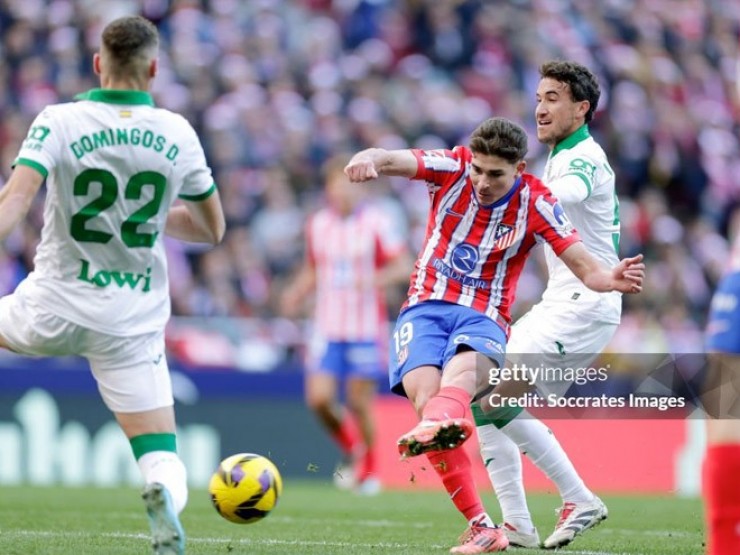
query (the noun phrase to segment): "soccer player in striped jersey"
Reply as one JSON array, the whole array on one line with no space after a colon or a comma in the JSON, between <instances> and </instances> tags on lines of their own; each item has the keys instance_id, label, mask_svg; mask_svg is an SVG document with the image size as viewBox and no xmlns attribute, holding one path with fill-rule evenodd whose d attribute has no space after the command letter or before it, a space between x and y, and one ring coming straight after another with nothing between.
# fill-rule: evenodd
<instances>
[{"instance_id":1,"label":"soccer player in striped jersey","mask_svg":"<svg viewBox=\"0 0 740 555\"><path fill-rule=\"evenodd\" d=\"M158 31L152 23L141 17L125 17L109 23L103 31L100 51L92 59L102 87L78 96L78 102L48 106L34 121L14 163L14 170L0 194L0 240L4 240L25 216L44 180L47 184L41 240L34 261L35 268L11 295L0 298L0 347L31 356L81 355L88 360L105 404L112 411L129 441L146 483L143 494L151 526L153 551L157 554L184 554L185 537L178 516L187 501L186 469L177 454L172 388L165 354L164 329L171 311L163 233L185 240L215 244L223 238L225 226L221 202L196 132L183 117L155 107L149 89L157 70ZM172 207L179 197L183 205Z\"/></svg>"},{"instance_id":2,"label":"soccer player in striped jersey","mask_svg":"<svg viewBox=\"0 0 740 555\"><path fill-rule=\"evenodd\" d=\"M615 189L615 176L601 147L590 135L588 126L598 105L600 90L597 80L588 67L569 61L553 61L541 65L536 105L537 137L550 148L543 181L557 198L588 249L602 263L610 267L617 263L620 226L618 201ZM554 531L542 544L547 548L562 547L607 517L607 509L600 499L587 488L554 435L543 423L521 408L505 408L486 414L474 408L482 456L502 510L504 525L512 545L538 548L540 540L527 506L523 483L520 450L557 485L563 504ZM621 316L621 296L619 292L600 293L592 291L583 285L550 247L544 246L549 277L542 300L514 324L506 353L520 353L527 358L535 354L536 364L558 367L587 367L608 345L617 329Z\"/></svg>"},{"instance_id":3,"label":"soccer player in striped jersey","mask_svg":"<svg viewBox=\"0 0 740 555\"><path fill-rule=\"evenodd\" d=\"M343 170L350 157L338 155L327 162L324 169L327 205L311 216L306 227L306 261L293 282L281 298L283 314L294 317L305 300L315 293L315 312L305 380L305 398L308 405L337 444L343 456L334 476L336 485L341 488L353 488L360 493L370 495L379 492L380 484L377 477L372 406L380 376L384 374L389 331L386 298L387 288L407 281L413 263L398 224L377 206L366 200L361 188L350 186ZM346 409L338 404L338 388L344 385Z\"/></svg>"},{"instance_id":4,"label":"soccer player in striped jersey","mask_svg":"<svg viewBox=\"0 0 740 555\"><path fill-rule=\"evenodd\" d=\"M713 296L706 331L706 350L708 354L709 371L702 401L708 415L707 426L707 444L703 469L703 488L707 533L707 555L732 555L740 553L740 325L740 211L735 210L734 219L734 239L731 257L727 272L720 282Z\"/></svg>"},{"instance_id":5,"label":"soccer player in striped jersey","mask_svg":"<svg viewBox=\"0 0 740 555\"><path fill-rule=\"evenodd\" d=\"M504 551L509 543L503 529L495 525L483 507L473 480L470 460L460 445L472 434L474 426L466 417L472 399L480 387L477 369L503 366L512 305L519 276L530 250L538 243L547 242L568 268L592 290L636 293L641 290L644 268L640 256L623 260L609 270L588 252L556 199L538 178L526 172L527 136L521 127L503 118L492 118L479 125L472 135L468 147L458 146L450 150L386 150L374 147L357 153L344 170L354 183L368 181L385 174L427 181L431 202L425 239L393 337L390 376L392 391L408 397L422 421L397 441L402 457L426 453L458 510L465 516L470 526L452 553L484 553Z\"/></svg>"}]
</instances>

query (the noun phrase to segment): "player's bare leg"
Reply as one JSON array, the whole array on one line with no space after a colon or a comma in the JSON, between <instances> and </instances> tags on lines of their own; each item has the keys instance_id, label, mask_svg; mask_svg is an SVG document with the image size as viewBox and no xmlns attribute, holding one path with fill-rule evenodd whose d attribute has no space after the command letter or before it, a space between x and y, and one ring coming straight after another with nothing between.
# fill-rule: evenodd
<instances>
[{"instance_id":1,"label":"player's bare leg","mask_svg":"<svg viewBox=\"0 0 740 555\"><path fill-rule=\"evenodd\" d=\"M355 471L357 492L366 495L373 495L379 493L381 485L376 473L375 432L373 413L373 401L376 395L377 383L375 379L353 376L348 379L346 387L346 402L348 410L353 414L357 423L362 441L364 451L359 454L359 459L356 463Z\"/></svg>"},{"instance_id":2,"label":"player's bare leg","mask_svg":"<svg viewBox=\"0 0 740 555\"><path fill-rule=\"evenodd\" d=\"M306 405L317 417L321 424L337 445L342 454L342 458L335 470L334 477L334 484L341 489L351 489L356 483L354 470L358 440L352 423L345 413L344 409L338 402L338 380L334 375L327 372L311 372L305 375L304 393Z\"/></svg>"}]
</instances>

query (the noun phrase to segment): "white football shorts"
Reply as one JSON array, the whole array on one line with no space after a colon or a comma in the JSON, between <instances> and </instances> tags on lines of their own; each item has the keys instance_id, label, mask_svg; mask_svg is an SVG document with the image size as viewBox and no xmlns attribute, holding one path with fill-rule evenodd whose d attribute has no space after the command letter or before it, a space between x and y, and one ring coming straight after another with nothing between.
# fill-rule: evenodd
<instances>
[{"instance_id":1,"label":"white football shorts","mask_svg":"<svg viewBox=\"0 0 740 555\"><path fill-rule=\"evenodd\" d=\"M507 346L507 364L512 364L517 361L523 361L531 365L545 365L551 368L588 368L609 344L618 328L618 324L598 321L598 313L583 306L574 307L564 303L546 303L540 302L514 323ZM538 380L537 385L541 392L552 391L561 393L570 383L560 383L556 380ZM545 374L557 376L558 372Z\"/></svg>"},{"instance_id":2,"label":"white football shorts","mask_svg":"<svg viewBox=\"0 0 740 555\"><path fill-rule=\"evenodd\" d=\"M19 354L41 357L78 355L87 358L104 402L111 411L123 413L140 412L173 405L172 387L165 352L164 331L127 337L109 335L80 326L47 311L26 294L18 292L0 298L0 333L12 349Z\"/></svg>"}]
</instances>

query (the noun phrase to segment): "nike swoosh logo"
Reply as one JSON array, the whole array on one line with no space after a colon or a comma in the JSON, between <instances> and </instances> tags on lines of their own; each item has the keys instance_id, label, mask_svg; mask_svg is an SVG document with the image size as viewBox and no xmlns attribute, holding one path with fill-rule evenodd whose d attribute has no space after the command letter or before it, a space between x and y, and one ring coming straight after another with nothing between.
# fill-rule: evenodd
<instances>
[{"instance_id":1,"label":"nike swoosh logo","mask_svg":"<svg viewBox=\"0 0 740 555\"><path fill-rule=\"evenodd\" d=\"M160 354L159 355L156 359L152 360L152 363L156 365L158 365L162 359L164 355Z\"/></svg>"},{"instance_id":2,"label":"nike swoosh logo","mask_svg":"<svg viewBox=\"0 0 740 555\"><path fill-rule=\"evenodd\" d=\"M450 208L446 208L448 209L445 209L445 213L456 217L462 218L466 215L455 211Z\"/></svg>"}]
</instances>

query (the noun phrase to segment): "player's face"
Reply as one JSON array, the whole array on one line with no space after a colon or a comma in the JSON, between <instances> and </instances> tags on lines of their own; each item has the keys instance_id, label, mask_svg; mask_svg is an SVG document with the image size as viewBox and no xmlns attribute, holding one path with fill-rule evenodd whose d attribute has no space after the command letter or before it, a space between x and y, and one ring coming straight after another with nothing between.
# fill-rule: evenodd
<instances>
[{"instance_id":1,"label":"player's face","mask_svg":"<svg viewBox=\"0 0 740 555\"><path fill-rule=\"evenodd\" d=\"M470 178L472 182L476 198L480 205L489 206L507 194L526 167L526 162L512 163L498 156L473 153L471 164Z\"/></svg>"},{"instance_id":2,"label":"player's face","mask_svg":"<svg viewBox=\"0 0 740 555\"><path fill-rule=\"evenodd\" d=\"M350 183L346 176L341 172L336 172L327 178L326 187L326 194L328 203L338 212L345 215L352 213L357 205L360 201L362 193L362 187L355 183Z\"/></svg>"},{"instance_id":3,"label":"player's face","mask_svg":"<svg viewBox=\"0 0 740 555\"><path fill-rule=\"evenodd\" d=\"M549 78L543 78L539 84L536 95L537 102L535 111L537 135L538 140L552 148L559 142L573 133L585 122L584 118L589 106L589 101L574 101L568 84Z\"/></svg>"}]
</instances>

